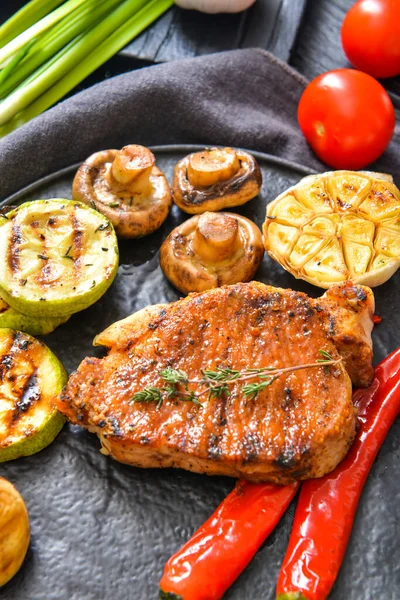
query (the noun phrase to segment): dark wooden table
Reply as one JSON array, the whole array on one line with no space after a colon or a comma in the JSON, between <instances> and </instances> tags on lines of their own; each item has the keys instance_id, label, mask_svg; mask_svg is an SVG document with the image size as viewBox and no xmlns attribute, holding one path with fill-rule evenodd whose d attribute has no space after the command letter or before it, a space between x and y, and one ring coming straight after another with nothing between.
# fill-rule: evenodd
<instances>
[{"instance_id":1,"label":"dark wooden table","mask_svg":"<svg viewBox=\"0 0 400 600\"><path fill-rule=\"evenodd\" d=\"M257 46L266 48L293 66L310 79L323 72L338 67L349 66L341 47L340 30L344 15L355 0L258 0L251 9L239 15L203 15L194 11L183 11L175 6L150 28L130 44L118 55L110 60L82 83L75 91L91 85L107 77L159 62L241 47ZM9 0L0 4L0 23L24 4L27 0ZM384 82L398 108L400 104L400 77Z\"/></svg>"}]
</instances>

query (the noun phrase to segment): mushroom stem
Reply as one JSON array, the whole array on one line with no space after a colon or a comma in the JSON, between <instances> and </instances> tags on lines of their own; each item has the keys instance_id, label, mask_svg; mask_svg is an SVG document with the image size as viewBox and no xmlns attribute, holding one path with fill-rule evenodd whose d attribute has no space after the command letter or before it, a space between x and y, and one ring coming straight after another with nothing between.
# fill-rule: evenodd
<instances>
[{"instance_id":1,"label":"mushroom stem","mask_svg":"<svg viewBox=\"0 0 400 600\"><path fill-rule=\"evenodd\" d=\"M193 239L193 248L194 252L207 262L217 262L229 257L237 249L239 242L239 228L237 219L227 214L222 214L206 212L199 218Z\"/></svg>"},{"instance_id":2,"label":"mushroom stem","mask_svg":"<svg viewBox=\"0 0 400 600\"><path fill-rule=\"evenodd\" d=\"M129 190L132 193L141 194L147 192L150 184L150 176L155 163L155 158L153 154L149 149L139 145L129 145L122 148L122 150L118 151L106 176L111 187L113 188Z\"/></svg>"},{"instance_id":3,"label":"mushroom stem","mask_svg":"<svg viewBox=\"0 0 400 600\"><path fill-rule=\"evenodd\" d=\"M191 185L196 188L199 187L208 187L220 182L228 180L236 174L240 168L240 163L236 151L231 148L220 149L214 148L215 149L207 150L190 155L187 171L187 176Z\"/></svg>"}]
</instances>

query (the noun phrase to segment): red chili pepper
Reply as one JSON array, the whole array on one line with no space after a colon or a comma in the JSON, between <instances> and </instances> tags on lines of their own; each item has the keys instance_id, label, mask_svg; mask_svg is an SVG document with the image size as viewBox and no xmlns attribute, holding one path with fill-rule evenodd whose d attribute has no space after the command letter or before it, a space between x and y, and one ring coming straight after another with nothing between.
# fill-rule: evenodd
<instances>
[{"instance_id":1,"label":"red chili pepper","mask_svg":"<svg viewBox=\"0 0 400 600\"><path fill-rule=\"evenodd\" d=\"M341 566L350 535L359 499L366 479L380 447L400 410L400 347L380 363L376 369L374 382L368 389L356 391L353 396L354 404L358 407L360 426L354 443L345 458L333 472L320 479L308 480L303 484L299 497L288 547L278 579L277 590L277 600L323 600L327 598Z\"/></svg>"},{"instance_id":2,"label":"red chili pepper","mask_svg":"<svg viewBox=\"0 0 400 600\"><path fill-rule=\"evenodd\" d=\"M381 317L378 315L373 315L373 320L374 324L378 324L382 322L382 317Z\"/></svg>"},{"instance_id":3,"label":"red chili pepper","mask_svg":"<svg viewBox=\"0 0 400 600\"><path fill-rule=\"evenodd\" d=\"M160 598L166 600L219 600L248 564L262 544L275 527L296 493L299 484L295 483L287 486L279 486L271 484L254 484L243 481L238 483L232 492L227 496L214 513L183 547L167 562L160 584Z\"/></svg>"}]
</instances>

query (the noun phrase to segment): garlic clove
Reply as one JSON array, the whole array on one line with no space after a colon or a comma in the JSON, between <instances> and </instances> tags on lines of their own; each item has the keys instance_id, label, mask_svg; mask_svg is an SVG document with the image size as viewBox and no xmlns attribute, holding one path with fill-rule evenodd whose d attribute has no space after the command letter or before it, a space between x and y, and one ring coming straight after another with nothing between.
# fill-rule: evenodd
<instances>
[{"instance_id":1,"label":"garlic clove","mask_svg":"<svg viewBox=\"0 0 400 600\"><path fill-rule=\"evenodd\" d=\"M237 13L245 10L254 4L255 0L176 0L175 3L182 8L213 14L220 13Z\"/></svg>"}]
</instances>

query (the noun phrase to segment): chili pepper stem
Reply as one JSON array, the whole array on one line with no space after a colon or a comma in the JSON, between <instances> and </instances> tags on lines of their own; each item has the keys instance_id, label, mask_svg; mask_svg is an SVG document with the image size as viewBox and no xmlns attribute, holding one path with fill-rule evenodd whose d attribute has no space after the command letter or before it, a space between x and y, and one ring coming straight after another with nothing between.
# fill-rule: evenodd
<instances>
[{"instance_id":1,"label":"chili pepper stem","mask_svg":"<svg viewBox=\"0 0 400 600\"><path fill-rule=\"evenodd\" d=\"M168 592L164 592L164 591L160 589L159 592L159 600L183 600L182 596L177 595L173 593Z\"/></svg>"}]
</instances>

